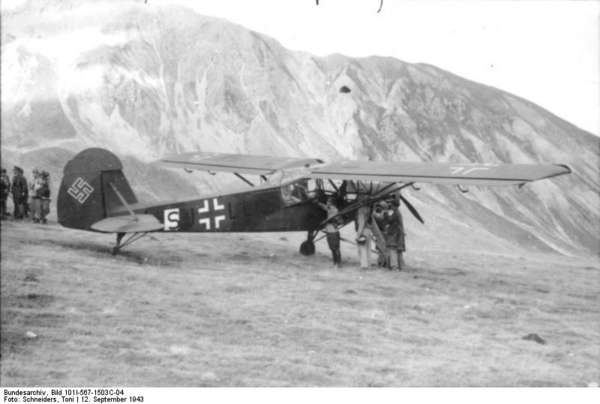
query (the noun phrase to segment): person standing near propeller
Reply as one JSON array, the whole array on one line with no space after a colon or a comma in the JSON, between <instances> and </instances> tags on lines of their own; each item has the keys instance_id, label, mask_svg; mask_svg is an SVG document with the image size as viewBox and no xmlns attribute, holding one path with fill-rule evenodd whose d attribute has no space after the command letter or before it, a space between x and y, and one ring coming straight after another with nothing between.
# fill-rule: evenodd
<instances>
[{"instance_id":1,"label":"person standing near propeller","mask_svg":"<svg viewBox=\"0 0 600 404\"><path fill-rule=\"evenodd\" d=\"M340 239L341 239L338 227L334 220L330 220L323 230L326 235L328 245L332 253L333 265L337 268L341 268L341 260ZM327 212L327 218L332 219L336 217L339 211L335 203L334 198L330 196L325 204L315 201L319 207Z\"/></svg>"},{"instance_id":2,"label":"person standing near propeller","mask_svg":"<svg viewBox=\"0 0 600 404\"><path fill-rule=\"evenodd\" d=\"M396 246L397 266L398 270L402 270L404 266L403 254L406 250L405 237L405 231L403 221L403 219L400 208L401 204L401 198L399 192L392 201L393 213L396 217L392 222L397 228L396 235Z\"/></svg>"},{"instance_id":3,"label":"person standing near propeller","mask_svg":"<svg viewBox=\"0 0 600 404\"><path fill-rule=\"evenodd\" d=\"M360 269L369 269L371 259L370 256L372 234L371 227L371 208L368 204L360 207L357 211L356 228L357 237L356 241L357 245L360 264Z\"/></svg>"},{"instance_id":4,"label":"person standing near propeller","mask_svg":"<svg viewBox=\"0 0 600 404\"><path fill-rule=\"evenodd\" d=\"M391 270L401 270L401 266L399 260L404 249L403 244L404 240L402 219L398 207L399 206L397 197L389 200L382 201L378 204L373 215L379 231L374 233L382 240L383 247L379 247L380 253L379 263Z\"/></svg>"},{"instance_id":5,"label":"person standing near propeller","mask_svg":"<svg viewBox=\"0 0 600 404\"><path fill-rule=\"evenodd\" d=\"M375 206L372 212L372 230L377 249L378 257L377 264L381 267L388 267L388 262L387 257L388 257L386 240L385 235L386 219L385 214L385 210L388 204L384 201L380 201Z\"/></svg>"}]
</instances>

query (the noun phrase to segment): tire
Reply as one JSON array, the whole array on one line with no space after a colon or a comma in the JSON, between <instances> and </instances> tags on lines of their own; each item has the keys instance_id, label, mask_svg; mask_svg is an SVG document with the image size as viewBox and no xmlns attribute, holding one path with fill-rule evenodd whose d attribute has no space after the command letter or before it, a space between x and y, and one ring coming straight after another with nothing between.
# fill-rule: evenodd
<instances>
[{"instance_id":1,"label":"tire","mask_svg":"<svg viewBox=\"0 0 600 404\"><path fill-rule=\"evenodd\" d=\"M300 253L305 256L310 256L315 254L315 247L314 242L310 240L307 240L300 244Z\"/></svg>"}]
</instances>

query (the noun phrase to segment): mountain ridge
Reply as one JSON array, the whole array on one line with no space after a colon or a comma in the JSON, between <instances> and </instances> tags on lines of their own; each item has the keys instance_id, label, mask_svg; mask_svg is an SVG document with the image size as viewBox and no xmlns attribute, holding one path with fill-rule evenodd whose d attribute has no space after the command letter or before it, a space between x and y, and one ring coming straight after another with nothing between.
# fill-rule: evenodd
<instances>
[{"instance_id":1,"label":"mountain ridge","mask_svg":"<svg viewBox=\"0 0 600 404\"><path fill-rule=\"evenodd\" d=\"M520 233L518 242L570 254L575 251L600 252L599 139L519 96L471 81L426 63L412 64L389 57L352 58L337 54L319 58L302 51L288 51L278 41L221 19L201 16L178 6L148 8L137 6L115 11L110 23L97 22L94 29L84 24L84 31L97 41L71 51L69 60L35 45L35 31L2 44L3 67L8 60L8 74L2 76L3 89L6 83L26 83L2 97L2 149L14 152L60 146L74 152L86 146L102 146L147 162L165 153L197 150L318 157L329 160L364 158L387 160L507 163L563 162L574 168L572 175L529 185L523 190L504 189L474 190L465 195L447 188L431 186L413 195L421 204L431 203L434 216L463 216L474 226L484 227L492 237L509 240L512 233ZM68 30L62 33L66 39L77 35L78 31ZM478 211L475 218L467 219L469 211ZM205 180L205 186L214 187L216 181ZM342 85L350 89L350 93L340 93ZM39 104L40 92L48 104Z\"/></svg>"}]
</instances>

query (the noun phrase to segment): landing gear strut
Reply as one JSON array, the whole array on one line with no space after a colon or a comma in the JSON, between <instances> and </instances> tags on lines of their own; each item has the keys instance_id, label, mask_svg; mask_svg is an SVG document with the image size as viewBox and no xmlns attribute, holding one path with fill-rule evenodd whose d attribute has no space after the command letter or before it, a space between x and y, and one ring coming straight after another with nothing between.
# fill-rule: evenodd
<instances>
[{"instance_id":1,"label":"landing gear strut","mask_svg":"<svg viewBox=\"0 0 600 404\"><path fill-rule=\"evenodd\" d=\"M315 234L313 232L309 232L307 236L307 240L301 243L300 248L300 253L305 256L310 256L315 254L315 250L314 239Z\"/></svg>"},{"instance_id":2,"label":"landing gear strut","mask_svg":"<svg viewBox=\"0 0 600 404\"><path fill-rule=\"evenodd\" d=\"M147 232L136 232L134 233L117 233L116 238L116 243L112 250L112 254L115 255L124 247L138 240L147 235ZM123 242L122 241L127 234L130 236Z\"/></svg>"},{"instance_id":3,"label":"landing gear strut","mask_svg":"<svg viewBox=\"0 0 600 404\"><path fill-rule=\"evenodd\" d=\"M122 247L121 242L126 233L117 233L116 238L116 243L114 247L112 249L112 255L114 255L118 254L119 251L121 247Z\"/></svg>"}]
</instances>

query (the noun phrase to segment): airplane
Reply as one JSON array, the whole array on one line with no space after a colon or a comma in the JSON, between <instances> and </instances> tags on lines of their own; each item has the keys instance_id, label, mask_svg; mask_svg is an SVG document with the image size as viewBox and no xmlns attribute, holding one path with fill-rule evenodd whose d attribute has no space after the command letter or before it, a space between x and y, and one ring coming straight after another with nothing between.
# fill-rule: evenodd
<instances>
[{"instance_id":1,"label":"airplane","mask_svg":"<svg viewBox=\"0 0 600 404\"><path fill-rule=\"evenodd\" d=\"M516 185L520 187L527 183L571 173L571 169L565 164L479 164L363 161L343 161L328 163L318 158L301 158L202 152L192 152L165 156L155 163L168 167L182 169L190 173L194 170L232 173L249 187L233 193L208 195L197 199L147 203L138 201L123 172L122 163L115 154L103 148L89 148L78 153L65 165L57 202L58 221L64 227L104 233L116 234L116 243L112 250L113 254L150 233L159 232L277 232L298 231L307 232L307 239L299 246L302 255L314 255L316 236L333 220L339 228L355 220L357 210L363 206L373 206L379 201L395 197L400 199L418 221L425 223L417 210L400 192L407 187L417 188L418 183L454 185L464 192L464 186L499 186ZM324 202L328 198L334 198L340 212L336 215L327 219L327 213L315 202ZM248 175L257 176L259 184L247 179Z\"/></svg>"}]
</instances>

